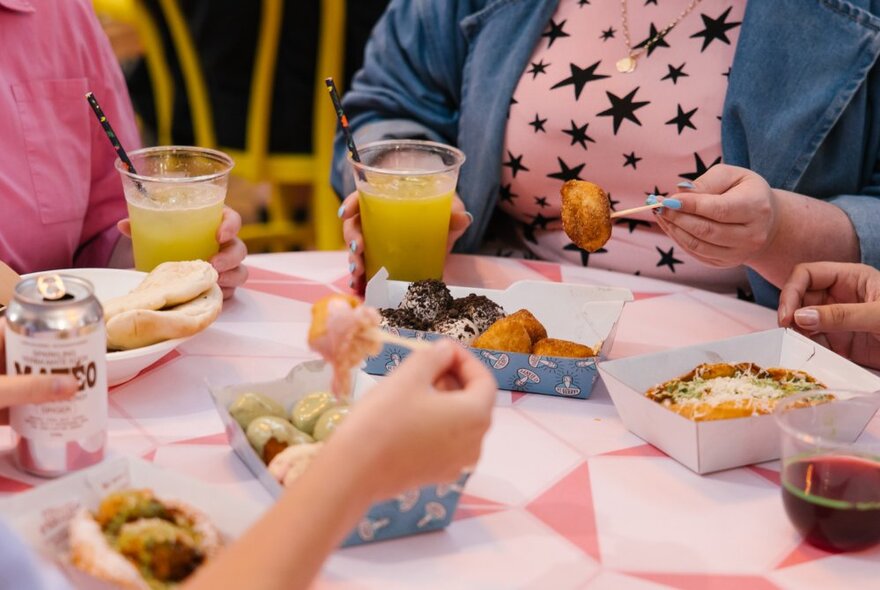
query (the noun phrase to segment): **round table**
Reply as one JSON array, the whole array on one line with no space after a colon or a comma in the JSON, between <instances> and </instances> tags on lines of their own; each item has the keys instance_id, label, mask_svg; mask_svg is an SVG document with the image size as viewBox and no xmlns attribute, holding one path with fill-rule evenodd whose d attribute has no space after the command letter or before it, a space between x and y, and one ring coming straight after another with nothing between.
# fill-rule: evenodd
<instances>
[{"instance_id":1,"label":"round table","mask_svg":"<svg viewBox=\"0 0 880 590\"><path fill-rule=\"evenodd\" d=\"M626 431L600 381L588 401L500 391L481 460L464 493L453 523L446 531L338 551L328 561L317 588L427 588L677 589L876 588L880 566L880 549L849 555L831 555L803 544L786 519L780 500L778 466L774 463L699 476ZM348 290L347 261L344 252L257 255L247 259L251 277L212 326L136 378L111 392L110 452L135 455L269 505L270 498L230 449L204 380L220 385L273 379L285 375L294 363L314 357L305 344L311 303L328 293ZM446 278L449 284L498 288L526 279L628 287L636 298L625 307L610 357L616 358L719 339L776 327L775 312L733 298L639 277L531 261L469 256L452 256ZM0 464L0 491L20 491L36 482Z\"/></svg>"}]
</instances>

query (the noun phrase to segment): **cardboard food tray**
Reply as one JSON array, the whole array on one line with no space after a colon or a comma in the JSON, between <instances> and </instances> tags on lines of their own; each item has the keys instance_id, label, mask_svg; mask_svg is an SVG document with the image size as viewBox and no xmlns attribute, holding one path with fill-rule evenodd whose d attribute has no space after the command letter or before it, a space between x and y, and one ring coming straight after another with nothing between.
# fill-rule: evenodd
<instances>
[{"instance_id":1,"label":"cardboard food tray","mask_svg":"<svg viewBox=\"0 0 880 590\"><path fill-rule=\"evenodd\" d=\"M508 315L520 309L527 309L546 327L549 337L578 342L599 350L597 357L579 359L533 355L469 348L492 371L501 389L583 399L589 398L597 376L596 361L606 357L613 343L618 321L625 303L633 299L632 293L626 289L534 281L520 281L503 290L449 286L450 293L457 298L470 294L483 295L503 307ZM376 308L396 308L403 298L410 283L387 280L387 272L383 268L368 282L365 303ZM404 347L386 344L378 355L367 359L364 371L371 374L383 375L392 371L411 352ZM390 332L409 338L435 340L446 336L435 333L404 329L386 328Z\"/></svg>"},{"instance_id":2,"label":"cardboard food tray","mask_svg":"<svg viewBox=\"0 0 880 590\"><path fill-rule=\"evenodd\" d=\"M396 498L374 504L353 532L348 535L342 545L344 547L385 540L442 529L450 524L468 475L463 475L455 484L426 486L403 494ZM277 499L284 489L272 475L249 443L243 430L226 409L243 393L252 392L263 394L277 401L289 411L296 401L313 392L328 391L332 375L330 367L323 361L315 360L296 365L285 378L269 382L242 384L210 389L223 422L232 448L269 493ZM376 382L371 377L358 372L354 381L353 399L357 399Z\"/></svg>"},{"instance_id":3,"label":"cardboard food tray","mask_svg":"<svg viewBox=\"0 0 880 590\"><path fill-rule=\"evenodd\" d=\"M780 454L780 436L773 415L713 421L693 421L679 415L643 395L650 387L687 373L701 363L729 363L752 362L764 368L779 367L805 371L828 386L829 390L854 390L872 392L880 390L880 377L791 330L775 329L724 340L683 348L599 363L599 371L623 423L630 431L694 471L701 474L778 459ZM852 440L857 438L875 413L871 411L849 427Z\"/></svg>"},{"instance_id":4,"label":"cardboard food tray","mask_svg":"<svg viewBox=\"0 0 880 590\"><path fill-rule=\"evenodd\" d=\"M108 584L79 571L66 561L69 550L67 530L70 521L81 508L94 510L110 492L130 488L150 488L159 498L181 500L205 513L221 533L225 545L243 534L265 509L261 505L229 494L203 482L159 468L140 459L126 457L108 460L87 469L44 484L36 488L0 500L0 516L31 547L43 558L60 566L75 588L108 588Z\"/></svg>"}]
</instances>

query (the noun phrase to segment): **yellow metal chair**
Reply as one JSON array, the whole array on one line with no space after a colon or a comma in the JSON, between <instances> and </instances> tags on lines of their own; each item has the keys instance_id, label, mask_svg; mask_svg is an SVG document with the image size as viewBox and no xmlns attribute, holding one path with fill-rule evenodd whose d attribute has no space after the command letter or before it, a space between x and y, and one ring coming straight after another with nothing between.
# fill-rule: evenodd
<instances>
[{"instance_id":1,"label":"yellow metal chair","mask_svg":"<svg viewBox=\"0 0 880 590\"><path fill-rule=\"evenodd\" d=\"M154 95L157 129L157 139L160 144L170 144L172 139L172 117L174 94L174 86L159 31L149 11L138 0L93 0L93 5L97 14L131 26L137 31L144 49L144 58Z\"/></svg>"},{"instance_id":2,"label":"yellow metal chair","mask_svg":"<svg viewBox=\"0 0 880 590\"><path fill-rule=\"evenodd\" d=\"M250 101L244 151L220 147L234 158L236 166L232 173L252 181L269 181L272 186L267 222L244 225L240 236L250 245L265 244L276 250L307 246L312 239L317 249L339 249L342 245L341 225L336 215L339 203L329 183L333 141L336 125L335 113L324 89L323 78L329 75L339 79L342 74L345 9L344 0L322 0L318 55L313 103L313 152L309 154L268 154L269 130L276 61L284 4L284 0L262 0L262 14L250 94ZM198 144L213 147L216 143L209 96L197 52L177 0L158 0L169 29L180 63L188 94L195 138ZM312 224L295 222L284 194L287 187L308 184L312 189L310 213Z\"/></svg>"}]
</instances>

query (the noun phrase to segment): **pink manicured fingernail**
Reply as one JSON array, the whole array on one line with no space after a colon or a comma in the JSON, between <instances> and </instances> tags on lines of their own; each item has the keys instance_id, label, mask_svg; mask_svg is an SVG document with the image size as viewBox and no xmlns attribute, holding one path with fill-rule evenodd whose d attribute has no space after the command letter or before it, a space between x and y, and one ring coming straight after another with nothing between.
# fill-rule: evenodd
<instances>
[{"instance_id":1,"label":"pink manicured fingernail","mask_svg":"<svg viewBox=\"0 0 880 590\"><path fill-rule=\"evenodd\" d=\"M807 329L814 329L818 327L819 323L819 312L814 309L799 309L794 314L795 322L801 327Z\"/></svg>"}]
</instances>

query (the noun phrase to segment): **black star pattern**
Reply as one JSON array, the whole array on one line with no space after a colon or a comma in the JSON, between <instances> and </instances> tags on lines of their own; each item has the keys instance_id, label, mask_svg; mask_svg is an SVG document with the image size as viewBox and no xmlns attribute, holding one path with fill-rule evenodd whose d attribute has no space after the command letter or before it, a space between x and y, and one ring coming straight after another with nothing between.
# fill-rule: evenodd
<instances>
[{"instance_id":1,"label":"black star pattern","mask_svg":"<svg viewBox=\"0 0 880 590\"><path fill-rule=\"evenodd\" d=\"M697 112L698 108L695 108L689 111L685 112L679 103L677 106L677 116L664 123L667 125L677 125L678 134L680 135L685 128L697 129L691 120L694 114Z\"/></svg>"},{"instance_id":2,"label":"black star pattern","mask_svg":"<svg viewBox=\"0 0 880 590\"><path fill-rule=\"evenodd\" d=\"M703 13L700 15L704 25L704 29L690 36L690 38L703 38L702 52L716 39L730 46L730 41L727 35L727 31L741 25L741 22L725 22L732 9L731 6L715 20Z\"/></svg>"},{"instance_id":3,"label":"black star pattern","mask_svg":"<svg viewBox=\"0 0 880 590\"><path fill-rule=\"evenodd\" d=\"M586 267L589 265L589 261L591 254L598 254L607 253L607 250L605 248L601 248L595 252L592 253L579 247L573 243L571 243L563 247L563 250L568 251L572 251L579 252L581 257L581 262L582 266Z\"/></svg>"},{"instance_id":4,"label":"black star pattern","mask_svg":"<svg viewBox=\"0 0 880 590\"><path fill-rule=\"evenodd\" d=\"M723 73L722 72L722 76L729 78L731 71L732 67L728 67L727 71Z\"/></svg>"},{"instance_id":5,"label":"black star pattern","mask_svg":"<svg viewBox=\"0 0 880 590\"><path fill-rule=\"evenodd\" d=\"M627 224L628 226L629 233L633 233L639 226L651 227L651 223L647 221L639 219L631 218L617 218L614 225Z\"/></svg>"},{"instance_id":6,"label":"black star pattern","mask_svg":"<svg viewBox=\"0 0 880 590\"><path fill-rule=\"evenodd\" d=\"M558 162L560 166L560 171L555 173L548 174L547 177L554 178L564 181L573 180L582 180L580 173L583 170L585 162L570 168L561 158L557 157Z\"/></svg>"},{"instance_id":7,"label":"black star pattern","mask_svg":"<svg viewBox=\"0 0 880 590\"><path fill-rule=\"evenodd\" d=\"M596 74L595 71L602 61L598 61L588 67L583 69L572 63L570 65L571 76L555 84L551 89L555 89L571 85L575 87L575 100L579 99L584 87L587 83L610 77L606 75Z\"/></svg>"},{"instance_id":8,"label":"black star pattern","mask_svg":"<svg viewBox=\"0 0 880 590\"><path fill-rule=\"evenodd\" d=\"M533 122L527 123L534 128L534 133L542 132L546 133L546 129L545 129L544 125L547 121L547 119L541 119L536 112Z\"/></svg>"},{"instance_id":9,"label":"black star pattern","mask_svg":"<svg viewBox=\"0 0 880 590\"><path fill-rule=\"evenodd\" d=\"M676 273L674 264L682 264L684 262L674 257L674 247L670 247L668 252L663 251L660 247L654 246L661 257L660 261L656 265L657 267L666 266L670 268L671 272Z\"/></svg>"},{"instance_id":10,"label":"black star pattern","mask_svg":"<svg viewBox=\"0 0 880 590\"><path fill-rule=\"evenodd\" d=\"M683 69L686 63L682 63L679 67L674 67L670 64L667 64L668 69L668 73L660 80L665 80L670 79L674 85L677 85L677 80L681 77L689 77L689 74L685 73Z\"/></svg>"},{"instance_id":11,"label":"black star pattern","mask_svg":"<svg viewBox=\"0 0 880 590\"><path fill-rule=\"evenodd\" d=\"M510 115L510 111L513 105L518 104L518 101L514 98L516 97L511 97L509 105L509 107L507 115L507 119L509 119Z\"/></svg>"},{"instance_id":12,"label":"black star pattern","mask_svg":"<svg viewBox=\"0 0 880 590\"><path fill-rule=\"evenodd\" d=\"M656 196L661 197L665 197L669 195L669 193L667 192L661 192L661 190L655 184L653 191L643 193L647 196L653 195Z\"/></svg>"},{"instance_id":13,"label":"black star pattern","mask_svg":"<svg viewBox=\"0 0 880 590\"><path fill-rule=\"evenodd\" d=\"M645 6L647 6L650 4L658 5L657 2L657 0L645 0Z\"/></svg>"},{"instance_id":14,"label":"black star pattern","mask_svg":"<svg viewBox=\"0 0 880 590\"><path fill-rule=\"evenodd\" d=\"M650 41L656 37L659 32L653 23L651 23L648 36L645 40L633 47L635 49L646 47ZM647 56L650 56L654 50L660 47L665 47L670 48L669 44L665 40L665 36L662 36L658 39L647 48Z\"/></svg>"},{"instance_id":15,"label":"black star pattern","mask_svg":"<svg viewBox=\"0 0 880 590\"><path fill-rule=\"evenodd\" d=\"M579 0L578 5L580 7L582 7L586 5L590 5L590 0Z\"/></svg>"},{"instance_id":16,"label":"black star pattern","mask_svg":"<svg viewBox=\"0 0 880 590\"><path fill-rule=\"evenodd\" d=\"M544 217L541 213L537 213L534 217L530 225L534 228L544 230L546 230L549 223L559 220L559 217Z\"/></svg>"},{"instance_id":17,"label":"black star pattern","mask_svg":"<svg viewBox=\"0 0 880 590\"><path fill-rule=\"evenodd\" d=\"M549 38L548 47L549 49L557 39L571 36L563 30L567 21L564 20L557 24L554 20L551 19L549 29L540 36Z\"/></svg>"},{"instance_id":18,"label":"black star pattern","mask_svg":"<svg viewBox=\"0 0 880 590\"><path fill-rule=\"evenodd\" d=\"M607 41L607 40L615 38L616 31L613 27L609 27L609 28L602 31L601 38L603 42Z\"/></svg>"},{"instance_id":19,"label":"black star pattern","mask_svg":"<svg viewBox=\"0 0 880 590\"><path fill-rule=\"evenodd\" d=\"M635 114L635 111L649 104L651 101L641 101L633 102L633 98L641 87L637 87L631 92L622 98L606 90L606 94L611 104L611 108L597 114L600 116L612 116L614 134L616 135L623 120L628 119L641 127L641 123Z\"/></svg>"},{"instance_id":20,"label":"black star pattern","mask_svg":"<svg viewBox=\"0 0 880 590\"><path fill-rule=\"evenodd\" d=\"M562 132L571 136L571 145L580 144L583 149L587 150L586 142L590 142L595 143L595 140L590 137L587 133L588 125L590 124L586 123L582 126L577 126L575 122L571 119L571 128L567 130L562 130Z\"/></svg>"},{"instance_id":21,"label":"black star pattern","mask_svg":"<svg viewBox=\"0 0 880 590\"><path fill-rule=\"evenodd\" d=\"M609 200L610 209L613 211L616 211L616 206L621 202L612 198L611 193L607 193L607 196Z\"/></svg>"},{"instance_id":22,"label":"black star pattern","mask_svg":"<svg viewBox=\"0 0 880 590\"><path fill-rule=\"evenodd\" d=\"M623 167L631 166L635 171L637 168L637 163L643 159L643 158L636 156L634 152L629 153L631 154L623 154L625 161Z\"/></svg>"},{"instance_id":23,"label":"black star pattern","mask_svg":"<svg viewBox=\"0 0 880 590\"><path fill-rule=\"evenodd\" d=\"M503 163L503 166L510 167L512 171L512 176L516 178L518 171L529 171L529 168L525 167L522 163L523 154L515 157L512 152L508 151L508 156L510 159L506 162Z\"/></svg>"},{"instance_id":24,"label":"black star pattern","mask_svg":"<svg viewBox=\"0 0 880 590\"><path fill-rule=\"evenodd\" d=\"M695 165L696 169L695 172L679 174L679 176L688 180L694 181L707 171L711 167L721 162L721 156L717 157L709 166L706 166L699 154L694 151Z\"/></svg>"},{"instance_id":25,"label":"black star pattern","mask_svg":"<svg viewBox=\"0 0 880 590\"><path fill-rule=\"evenodd\" d=\"M546 68L552 65L548 63L544 63L543 59L536 63L530 63L531 68L526 72L533 75L533 81L539 74L546 74Z\"/></svg>"},{"instance_id":26,"label":"black star pattern","mask_svg":"<svg viewBox=\"0 0 880 590\"><path fill-rule=\"evenodd\" d=\"M547 201L547 197L536 197L538 196L534 197L535 203L535 204L541 208L545 208L550 206L549 205Z\"/></svg>"},{"instance_id":27,"label":"black star pattern","mask_svg":"<svg viewBox=\"0 0 880 590\"><path fill-rule=\"evenodd\" d=\"M501 202L505 202L513 204L513 200L519 196L511 191L511 184L509 184L500 186L499 191L499 198Z\"/></svg>"}]
</instances>

